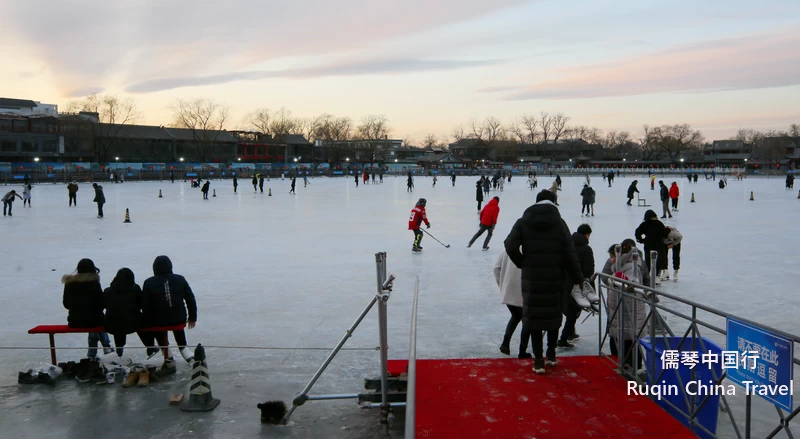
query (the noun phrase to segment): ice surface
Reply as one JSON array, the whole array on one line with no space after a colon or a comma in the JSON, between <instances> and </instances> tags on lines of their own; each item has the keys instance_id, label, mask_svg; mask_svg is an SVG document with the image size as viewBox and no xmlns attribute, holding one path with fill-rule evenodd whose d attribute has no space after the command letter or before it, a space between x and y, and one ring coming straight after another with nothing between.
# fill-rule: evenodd
<instances>
[{"instance_id":1,"label":"ice surface","mask_svg":"<svg viewBox=\"0 0 800 439\"><path fill-rule=\"evenodd\" d=\"M90 257L100 269L102 287L107 287L120 267L131 267L139 284L152 274L152 260L163 253L172 259L175 272L185 276L197 296L199 315L197 327L187 333L189 342L213 346L333 347L371 298L376 289L374 252L387 251L389 271L398 277L389 304L390 358L406 358L414 276L420 276L418 351L419 358L492 357L500 355L498 348L508 316L490 270L512 225L536 197L519 175L499 193L501 213L489 251L465 247L477 227L474 177L459 177L455 188L444 177L433 188L429 177L415 177L416 191L407 194L404 177L385 177L385 183L354 186L352 178L313 178L307 188L298 180L297 195L289 195L289 180L266 181L264 194L254 192L243 179L235 195L230 181L211 181L217 196L204 201L199 190L184 182L105 183L105 219L97 219L91 184L80 184L77 207L68 207L66 185L37 184L32 191L32 209L15 202L13 217L2 218L4 278L0 295L0 346L47 346L46 336L26 334L33 325L66 323L66 312L61 305L61 275L72 272L80 258ZM799 272L795 256L800 239L795 223L800 205L796 192L784 190L783 178L729 180L730 186L721 191L715 182L702 180L692 185L678 175L661 177L668 184L677 180L682 192L678 213L665 223L677 226L684 236L679 283L665 282L663 290L788 331L795 331L799 297L794 293ZM572 231L584 221L593 227L591 242L598 271L606 260L607 247L633 235L646 209L626 206L625 192L633 176L617 179L611 189L598 175L591 178L598 195L594 218L579 217L582 177L565 177L559 200L561 212ZM303 382L311 377L305 370L296 376L270 376L270 369L303 363L320 364L325 354L290 351L267 355L265 351L208 349L212 371L236 374L241 369L260 374L265 387L287 380ZM422 254L411 253L413 234L406 229L410 210L420 196L426 198L432 234L452 248L446 249L425 235ZM14 385L15 374L28 362L47 359L47 351L0 350L0 386ZM377 370L377 353L367 353L356 358L374 358L374 364L342 359L344 379L355 382ZM373 311L346 346L373 347L377 346L377 312ZM583 336L573 353L596 353L597 320L592 319L576 329ZM660 215L658 191L650 191L647 176L639 175L640 190ZM85 335L57 335L58 346L84 347ZM83 357L84 351L59 351L59 361ZM539 189L549 187L553 178L539 176ZM129 207L132 223L123 224L125 209ZM128 346L139 347L138 339L131 337ZM689 203L693 191L698 202ZM752 190L756 201L747 200Z\"/></svg>"}]
</instances>

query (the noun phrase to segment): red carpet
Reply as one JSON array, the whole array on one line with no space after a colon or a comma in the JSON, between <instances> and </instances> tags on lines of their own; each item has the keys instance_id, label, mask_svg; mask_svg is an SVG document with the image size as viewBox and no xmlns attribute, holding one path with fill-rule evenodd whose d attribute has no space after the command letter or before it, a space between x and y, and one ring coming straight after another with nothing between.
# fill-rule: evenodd
<instances>
[{"instance_id":1,"label":"red carpet","mask_svg":"<svg viewBox=\"0 0 800 439\"><path fill-rule=\"evenodd\" d=\"M597 357L560 357L558 366L547 369L547 375L537 375L532 372L532 360L492 359L417 360L416 436L422 438L534 438L538 439L603 438L696 438L693 434L645 396L627 396L626 381Z\"/></svg>"}]
</instances>

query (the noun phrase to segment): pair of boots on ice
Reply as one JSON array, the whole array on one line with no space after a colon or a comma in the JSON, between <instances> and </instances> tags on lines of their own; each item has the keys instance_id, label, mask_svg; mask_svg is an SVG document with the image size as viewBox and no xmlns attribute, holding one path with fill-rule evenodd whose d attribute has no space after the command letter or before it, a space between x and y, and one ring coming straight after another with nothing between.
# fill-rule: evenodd
<instances>
[{"instance_id":1,"label":"pair of boots on ice","mask_svg":"<svg viewBox=\"0 0 800 439\"><path fill-rule=\"evenodd\" d=\"M661 281L665 281L670 279L669 270L667 269L663 269L659 272L658 276L658 280ZM677 282L678 281L678 277L679 269L675 269L677 270L674 270L673 280Z\"/></svg>"}]
</instances>

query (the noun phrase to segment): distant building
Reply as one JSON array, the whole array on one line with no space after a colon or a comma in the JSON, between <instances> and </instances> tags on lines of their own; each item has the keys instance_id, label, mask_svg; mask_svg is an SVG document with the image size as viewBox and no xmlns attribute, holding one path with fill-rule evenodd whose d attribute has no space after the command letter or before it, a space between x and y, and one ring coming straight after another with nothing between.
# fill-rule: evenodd
<instances>
[{"instance_id":1,"label":"distant building","mask_svg":"<svg viewBox=\"0 0 800 439\"><path fill-rule=\"evenodd\" d=\"M10 114L26 116L39 115L54 116L58 116L58 106L54 104L44 104L38 101L28 100L23 99L5 98L0 98L0 114Z\"/></svg>"}]
</instances>

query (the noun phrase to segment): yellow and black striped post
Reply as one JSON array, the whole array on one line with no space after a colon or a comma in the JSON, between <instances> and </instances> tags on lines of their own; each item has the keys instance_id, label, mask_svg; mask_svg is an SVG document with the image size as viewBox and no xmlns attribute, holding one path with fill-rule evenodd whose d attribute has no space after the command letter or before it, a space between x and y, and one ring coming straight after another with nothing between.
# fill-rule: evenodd
<instances>
[{"instance_id":1,"label":"yellow and black striped post","mask_svg":"<svg viewBox=\"0 0 800 439\"><path fill-rule=\"evenodd\" d=\"M161 190L159 188L159 193L158 198L163 198Z\"/></svg>"},{"instance_id":2,"label":"yellow and black striped post","mask_svg":"<svg viewBox=\"0 0 800 439\"><path fill-rule=\"evenodd\" d=\"M212 197L216 197L216 193L214 188Z\"/></svg>"},{"instance_id":3,"label":"yellow and black striped post","mask_svg":"<svg viewBox=\"0 0 800 439\"><path fill-rule=\"evenodd\" d=\"M201 344L198 344L194 354L194 359L190 389L190 395L187 403L182 406L181 410L190 412L205 411L211 411L219 405L220 400L213 398L210 383L206 362L205 351Z\"/></svg>"},{"instance_id":4,"label":"yellow and black striped post","mask_svg":"<svg viewBox=\"0 0 800 439\"><path fill-rule=\"evenodd\" d=\"M124 223L131 223L130 217L129 214L129 210L130 209L126 208L125 219L124 218Z\"/></svg>"}]
</instances>

